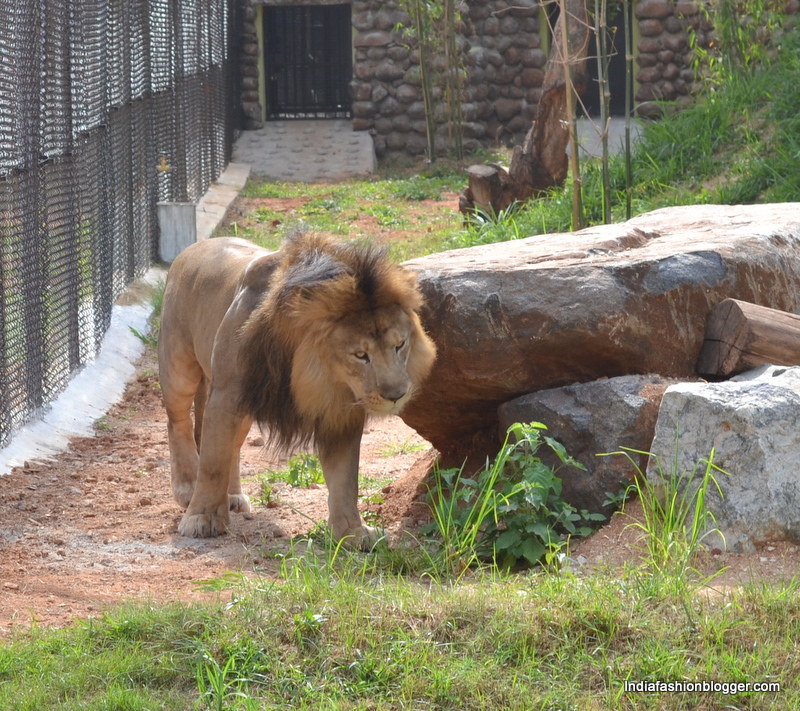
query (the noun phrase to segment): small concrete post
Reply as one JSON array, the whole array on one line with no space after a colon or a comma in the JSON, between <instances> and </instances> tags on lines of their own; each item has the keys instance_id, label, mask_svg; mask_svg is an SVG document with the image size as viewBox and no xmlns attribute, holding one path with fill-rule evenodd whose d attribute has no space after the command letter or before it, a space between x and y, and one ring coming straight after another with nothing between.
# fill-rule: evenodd
<instances>
[{"instance_id":1,"label":"small concrete post","mask_svg":"<svg viewBox=\"0 0 800 711\"><path fill-rule=\"evenodd\" d=\"M158 202L157 209L160 233L159 250L159 256L163 262L170 264L184 248L197 241L196 208L195 203Z\"/></svg>"}]
</instances>

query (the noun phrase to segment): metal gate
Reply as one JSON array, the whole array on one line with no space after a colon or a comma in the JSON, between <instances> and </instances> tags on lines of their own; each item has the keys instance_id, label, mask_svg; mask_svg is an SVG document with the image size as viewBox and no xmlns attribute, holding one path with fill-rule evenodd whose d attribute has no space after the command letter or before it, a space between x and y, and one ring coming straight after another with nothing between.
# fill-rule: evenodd
<instances>
[{"instance_id":1,"label":"metal gate","mask_svg":"<svg viewBox=\"0 0 800 711\"><path fill-rule=\"evenodd\" d=\"M270 119L347 118L352 115L348 88L352 74L351 8L349 4L317 6L264 6L265 57L267 81L267 114Z\"/></svg>"}]
</instances>

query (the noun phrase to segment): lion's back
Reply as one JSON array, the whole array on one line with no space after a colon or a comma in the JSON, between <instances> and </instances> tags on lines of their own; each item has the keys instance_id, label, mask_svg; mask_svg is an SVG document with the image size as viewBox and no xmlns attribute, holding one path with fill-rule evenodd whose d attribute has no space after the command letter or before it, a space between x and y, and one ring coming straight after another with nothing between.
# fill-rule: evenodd
<instances>
[{"instance_id":1,"label":"lion's back","mask_svg":"<svg viewBox=\"0 0 800 711\"><path fill-rule=\"evenodd\" d=\"M205 369L209 364L215 334L241 288L249 266L274 254L245 240L234 238L214 238L193 244L181 252L171 266L168 273L162 309L160 341L164 341L163 351L193 351Z\"/></svg>"}]
</instances>

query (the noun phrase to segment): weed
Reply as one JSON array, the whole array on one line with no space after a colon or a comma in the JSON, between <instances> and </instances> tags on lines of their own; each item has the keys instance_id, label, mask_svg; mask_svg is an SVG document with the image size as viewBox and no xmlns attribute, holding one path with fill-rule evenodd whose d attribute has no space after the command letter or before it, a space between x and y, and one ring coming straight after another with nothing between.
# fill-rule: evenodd
<instances>
[{"instance_id":1,"label":"weed","mask_svg":"<svg viewBox=\"0 0 800 711\"><path fill-rule=\"evenodd\" d=\"M634 487L643 506L644 522L631 524L645 532L647 549L647 566L661 576L673 580L682 585L687 583L691 574L699 575L693 564L704 539L713 533L719 533L714 515L708 508L708 495L714 488L721 499L722 492L714 472L728 474L713 463L714 453L713 448L708 458L697 461L690 472L678 471L679 438L676 433L674 454L669 472L665 472L658 457L649 453L626 448L611 454L624 455L636 470ZM632 454L648 456L654 463L654 476L648 477L640 468ZM701 583L706 584L708 580L701 577ZM697 476L699 469L703 474Z\"/></svg>"},{"instance_id":2,"label":"weed","mask_svg":"<svg viewBox=\"0 0 800 711\"><path fill-rule=\"evenodd\" d=\"M229 656L224 665L220 665L208 652L204 652L201 661L196 670L196 682L200 696L195 706L196 709L203 708L212 711L222 711L233 708L246 710L259 708L248 692L250 680L239 675L236 669L238 659L234 656ZM231 702L237 704L232 707Z\"/></svg>"},{"instance_id":3,"label":"weed","mask_svg":"<svg viewBox=\"0 0 800 711\"><path fill-rule=\"evenodd\" d=\"M497 456L474 478L463 476L463 469L435 470L435 484L428 500L435 520L423 531L428 534L435 532L442 541L442 552L447 568L456 575L470 566L488 559L509 568L523 561L532 566L545 558L552 558L570 537L588 535L592 529L586 524L606 519L601 515L577 510L561 497L562 484L554 469L546 465L536 454L542 443L547 444L563 465L585 468L567 454L563 446L551 437L540 435L545 425L536 422L528 424L516 423L509 428L503 446Z\"/></svg>"},{"instance_id":4,"label":"weed","mask_svg":"<svg viewBox=\"0 0 800 711\"><path fill-rule=\"evenodd\" d=\"M111 424L107 417L104 415L94 421L93 426L96 431L101 432L107 432L111 430Z\"/></svg>"},{"instance_id":5,"label":"weed","mask_svg":"<svg viewBox=\"0 0 800 711\"><path fill-rule=\"evenodd\" d=\"M378 450L378 454L382 457L389 458L396 456L408 454L425 449L427 445L419 443L414 443L410 438L401 443L393 442L385 446Z\"/></svg>"},{"instance_id":6,"label":"weed","mask_svg":"<svg viewBox=\"0 0 800 711\"><path fill-rule=\"evenodd\" d=\"M284 482L293 487L306 488L314 484L324 484L324 478L321 465L318 458L314 455L305 452L301 452L290 458L285 468L281 470L267 470L265 474L267 482Z\"/></svg>"},{"instance_id":7,"label":"weed","mask_svg":"<svg viewBox=\"0 0 800 711\"><path fill-rule=\"evenodd\" d=\"M157 336L149 334L144 334L142 333L132 326L129 326L130 331L147 347L155 349L158 344L158 340Z\"/></svg>"}]
</instances>

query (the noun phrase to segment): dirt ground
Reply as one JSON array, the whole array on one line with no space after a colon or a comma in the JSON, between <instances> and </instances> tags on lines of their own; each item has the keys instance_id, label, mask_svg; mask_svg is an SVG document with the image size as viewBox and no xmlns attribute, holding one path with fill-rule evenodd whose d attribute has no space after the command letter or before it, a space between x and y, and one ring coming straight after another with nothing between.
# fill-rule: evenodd
<instances>
[{"instance_id":1,"label":"dirt ground","mask_svg":"<svg viewBox=\"0 0 800 711\"><path fill-rule=\"evenodd\" d=\"M239 571L272 575L278 567L274 554L286 550L292 537L308 532L327 515L326 487L294 488L284 483L274 483L268 503L254 474L286 464L266 451L256 427L242 449L241 469L245 490L254 502L252 514L233 514L230 534L214 539L185 539L176 534L182 511L172 499L169 484L169 460L165 415L161 401L155 356L149 352L137 363L137 376L129 383L123 399L97 424L95 437L73 439L69 450L49 462L31 461L4 477L0 494L3 519L0 529L0 635L8 634L15 626L27 627L33 621L44 626L64 626L74 619L100 614L106 605L126 599L197 599L210 596L198 583ZM363 491L365 514L394 534L404 527L417 528L427 509L418 499L417 486L432 462L431 446L398 418L370 423L362 441L362 474L368 485Z\"/></svg>"},{"instance_id":2,"label":"dirt ground","mask_svg":"<svg viewBox=\"0 0 800 711\"><path fill-rule=\"evenodd\" d=\"M95 437L73 439L69 450L49 462L30 461L4 478L0 490L0 637L34 622L45 627L62 627L76 619L102 614L104 607L126 599L187 600L217 596L197 584L235 572L273 576L278 566L274 553L286 550L292 537L309 532L327 514L326 487L296 488L280 483L274 485L268 503L254 474L285 464L271 457L255 429L242 449L242 470L246 490L255 504L252 514L233 514L230 533L220 538L200 540L181 538L176 532L183 511L171 500L165 414L161 402L155 357L149 352L141 360L122 400L97 425ZM403 530L416 531L427 518L423 482L435 455L429 444L397 418L370 423L362 441L363 511L395 537ZM620 565L639 556L642 545L634 525L642 513L635 502L591 538L571 547L572 568L582 573ZM707 571L727 568L714 584L725 587L749 579L791 578L800 568L800 546L784 542L767 545L749 557L711 551L703 562ZM447 195L441 204L422 204L419 209L436 213L455 208L455 195ZM232 208L230 220L242 220L252 206L240 199Z\"/></svg>"}]
</instances>

